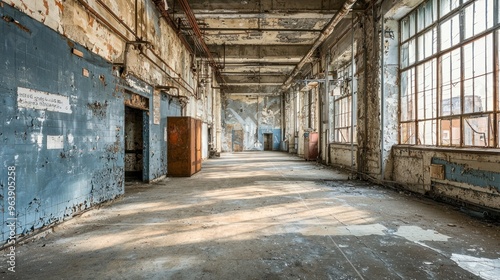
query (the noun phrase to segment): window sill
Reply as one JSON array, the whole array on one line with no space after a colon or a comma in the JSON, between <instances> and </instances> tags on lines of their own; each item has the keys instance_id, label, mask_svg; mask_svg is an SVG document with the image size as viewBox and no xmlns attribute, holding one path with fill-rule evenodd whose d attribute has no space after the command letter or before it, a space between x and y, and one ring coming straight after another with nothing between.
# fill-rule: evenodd
<instances>
[{"instance_id":1,"label":"window sill","mask_svg":"<svg viewBox=\"0 0 500 280\"><path fill-rule=\"evenodd\" d=\"M356 143L353 144L349 143L334 142L330 142L329 145L333 145L342 146L351 147L351 145L355 146L356 147L359 145Z\"/></svg>"},{"instance_id":2,"label":"window sill","mask_svg":"<svg viewBox=\"0 0 500 280\"><path fill-rule=\"evenodd\" d=\"M461 148L457 147L443 147L431 146L409 145L394 145L393 148L396 149L420 150L425 151L446 152L449 153L464 153L479 154L500 155L500 149L496 148L484 148L476 147L478 148L469 147L465 147Z\"/></svg>"}]
</instances>

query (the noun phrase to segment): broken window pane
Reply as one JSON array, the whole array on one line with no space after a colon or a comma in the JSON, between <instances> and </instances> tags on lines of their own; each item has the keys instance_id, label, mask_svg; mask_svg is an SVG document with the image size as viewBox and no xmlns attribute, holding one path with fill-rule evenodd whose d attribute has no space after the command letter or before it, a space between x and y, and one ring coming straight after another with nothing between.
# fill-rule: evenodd
<instances>
[{"instance_id":1,"label":"broken window pane","mask_svg":"<svg viewBox=\"0 0 500 280\"><path fill-rule=\"evenodd\" d=\"M400 64L401 68L405 68L409 66L409 43L406 43L402 45L400 49Z\"/></svg>"},{"instance_id":2,"label":"broken window pane","mask_svg":"<svg viewBox=\"0 0 500 280\"><path fill-rule=\"evenodd\" d=\"M465 38L469 38L482 32L494 25L494 0L477 0L472 4L465 8L464 14L465 24Z\"/></svg>"},{"instance_id":3,"label":"broken window pane","mask_svg":"<svg viewBox=\"0 0 500 280\"><path fill-rule=\"evenodd\" d=\"M401 74L401 97L400 101L401 107L401 121L415 120L415 110L414 112L415 106L415 68L411 68Z\"/></svg>"},{"instance_id":4,"label":"broken window pane","mask_svg":"<svg viewBox=\"0 0 500 280\"><path fill-rule=\"evenodd\" d=\"M406 144L413 145L416 143L415 140L415 123L413 122L409 123L401 123L400 130L401 128L401 131L400 136L401 134L400 143L402 144Z\"/></svg>"},{"instance_id":5,"label":"broken window pane","mask_svg":"<svg viewBox=\"0 0 500 280\"><path fill-rule=\"evenodd\" d=\"M436 9L433 7L438 7L434 4L435 0L429 0L421 5L418 9L417 12L417 32L419 32L428 27L433 23L436 18Z\"/></svg>"},{"instance_id":6,"label":"broken window pane","mask_svg":"<svg viewBox=\"0 0 500 280\"><path fill-rule=\"evenodd\" d=\"M416 14L415 12L411 14L410 15L410 19L409 32L409 36L412 37L416 34Z\"/></svg>"},{"instance_id":7,"label":"broken window pane","mask_svg":"<svg viewBox=\"0 0 500 280\"><path fill-rule=\"evenodd\" d=\"M460 69L461 65L461 60L460 49L457 49L452 52L444 54L441 58L441 105L440 116L445 116L461 114L461 82L460 84L461 73Z\"/></svg>"},{"instance_id":8,"label":"broken window pane","mask_svg":"<svg viewBox=\"0 0 500 280\"><path fill-rule=\"evenodd\" d=\"M440 5L441 10L440 12L440 16L443 16L447 14L451 11L458 7L460 4L460 0L441 0Z\"/></svg>"},{"instance_id":9,"label":"broken window pane","mask_svg":"<svg viewBox=\"0 0 500 280\"><path fill-rule=\"evenodd\" d=\"M441 120L440 127L440 145L445 146L459 146L461 141L460 126L460 119L444 119L446 120Z\"/></svg>"},{"instance_id":10,"label":"broken window pane","mask_svg":"<svg viewBox=\"0 0 500 280\"><path fill-rule=\"evenodd\" d=\"M406 41L410 36L409 34L410 28L410 21L409 16L408 16L401 20L401 39L402 41Z\"/></svg>"},{"instance_id":11,"label":"broken window pane","mask_svg":"<svg viewBox=\"0 0 500 280\"><path fill-rule=\"evenodd\" d=\"M464 109L465 113L480 112L491 111L493 108L493 74L493 38L491 34L464 46L464 79Z\"/></svg>"},{"instance_id":12,"label":"broken window pane","mask_svg":"<svg viewBox=\"0 0 500 280\"><path fill-rule=\"evenodd\" d=\"M418 119L426 119L435 118L437 112L436 108L437 96L437 87L436 66L435 59L434 59L421 65L417 66L417 105Z\"/></svg>"},{"instance_id":13,"label":"broken window pane","mask_svg":"<svg viewBox=\"0 0 500 280\"><path fill-rule=\"evenodd\" d=\"M418 38L418 60L420 61L431 56L432 55L436 53L437 49L437 33L435 28L434 28L421 35Z\"/></svg>"},{"instance_id":14,"label":"broken window pane","mask_svg":"<svg viewBox=\"0 0 500 280\"><path fill-rule=\"evenodd\" d=\"M436 140L437 136L436 129L436 120L429 120L427 121L420 121L418 124L418 138L417 143L420 145L436 145Z\"/></svg>"},{"instance_id":15,"label":"broken window pane","mask_svg":"<svg viewBox=\"0 0 500 280\"><path fill-rule=\"evenodd\" d=\"M491 115L487 115L485 116L475 116L464 118L464 145L469 146L478 146L487 147L493 145L492 131L493 125L492 121L493 119Z\"/></svg>"},{"instance_id":16,"label":"broken window pane","mask_svg":"<svg viewBox=\"0 0 500 280\"><path fill-rule=\"evenodd\" d=\"M460 16L458 13L457 15L448 20L441 24L440 29L440 33L441 35L440 40L441 46L440 46L442 51L453 46L459 43L460 43Z\"/></svg>"}]
</instances>

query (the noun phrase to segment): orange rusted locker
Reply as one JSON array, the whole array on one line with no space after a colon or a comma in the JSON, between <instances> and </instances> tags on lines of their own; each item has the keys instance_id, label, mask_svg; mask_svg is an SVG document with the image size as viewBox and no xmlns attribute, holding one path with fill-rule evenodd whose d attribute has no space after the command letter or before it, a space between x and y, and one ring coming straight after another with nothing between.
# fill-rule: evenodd
<instances>
[{"instance_id":1,"label":"orange rusted locker","mask_svg":"<svg viewBox=\"0 0 500 280\"><path fill-rule=\"evenodd\" d=\"M167 122L167 133L168 137L167 146L167 171L169 176L180 177L188 177L201 170L201 123L200 121L190 117L168 117ZM197 133L198 122L200 122L200 133Z\"/></svg>"},{"instance_id":2,"label":"orange rusted locker","mask_svg":"<svg viewBox=\"0 0 500 280\"><path fill-rule=\"evenodd\" d=\"M195 139L196 145L196 156L195 161L196 159L196 164L195 171L198 172L201 170L202 158L202 143L201 139L202 131L202 121L197 119L195 122L196 126L196 135Z\"/></svg>"}]
</instances>

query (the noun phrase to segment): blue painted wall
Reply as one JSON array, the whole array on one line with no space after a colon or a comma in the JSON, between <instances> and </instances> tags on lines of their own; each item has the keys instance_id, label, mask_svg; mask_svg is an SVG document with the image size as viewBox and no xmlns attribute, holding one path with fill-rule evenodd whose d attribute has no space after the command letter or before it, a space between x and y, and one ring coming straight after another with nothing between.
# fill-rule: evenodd
<instances>
[{"instance_id":1,"label":"blue painted wall","mask_svg":"<svg viewBox=\"0 0 500 280\"><path fill-rule=\"evenodd\" d=\"M118 196L124 192L124 157L123 144L124 108L122 94L115 90L116 77L112 75L112 66L106 61L65 38L40 23L6 5L0 8L0 17L7 16L18 22L20 25L0 19L0 125L0 207L2 211L2 240L6 241L8 237L6 202L7 196L7 166L16 166L16 200L17 234L25 234L49 224L60 221L76 212ZM18 86L68 97L72 113L63 113L44 110L19 108L17 102L17 94ZM64 137L64 147L60 149L47 149L47 135L59 135ZM83 59L71 53L73 47L83 52ZM83 77L82 68L88 69L90 77Z\"/></svg>"},{"instance_id":2,"label":"blue painted wall","mask_svg":"<svg viewBox=\"0 0 500 280\"><path fill-rule=\"evenodd\" d=\"M500 192L500 172L487 171L469 168L462 164L453 163L443 159L439 158L433 157L431 161L433 164L437 164L444 165L445 171L445 179L461 183L466 183L471 185L480 187L485 188L494 188Z\"/></svg>"},{"instance_id":3,"label":"blue painted wall","mask_svg":"<svg viewBox=\"0 0 500 280\"><path fill-rule=\"evenodd\" d=\"M156 151L161 151L161 153L157 152L155 158L160 163L158 163L161 168L157 170L157 174L151 174L156 178L165 174L167 174L167 143L165 140L165 129L167 126L167 116L181 116L182 107L181 106L178 98L177 98L162 94L161 99L161 121L158 127L161 138L154 138L156 139L152 144L155 148Z\"/></svg>"},{"instance_id":4,"label":"blue painted wall","mask_svg":"<svg viewBox=\"0 0 500 280\"><path fill-rule=\"evenodd\" d=\"M273 150L279 151L280 149L281 129L263 128L259 128L259 134L258 132L259 137L259 141L260 143L264 143L264 139L263 134L268 133L272 133L273 135Z\"/></svg>"}]
</instances>

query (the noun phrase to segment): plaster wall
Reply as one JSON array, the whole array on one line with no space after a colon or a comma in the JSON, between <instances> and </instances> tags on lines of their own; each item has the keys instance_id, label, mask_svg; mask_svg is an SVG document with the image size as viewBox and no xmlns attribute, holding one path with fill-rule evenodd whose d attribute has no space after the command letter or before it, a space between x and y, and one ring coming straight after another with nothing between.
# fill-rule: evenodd
<instances>
[{"instance_id":1,"label":"plaster wall","mask_svg":"<svg viewBox=\"0 0 500 280\"><path fill-rule=\"evenodd\" d=\"M449 149L444 149L424 148L401 146L395 146L392 151L394 158L393 176L395 181L399 183L404 188L415 192L432 195L432 196L449 198L458 201L491 208L499 211L500 199L500 171L499 155L491 151L469 150L460 151ZM430 164L442 165L444 169L444 179L431 178Z\"/></svg>"}]
</instances>

